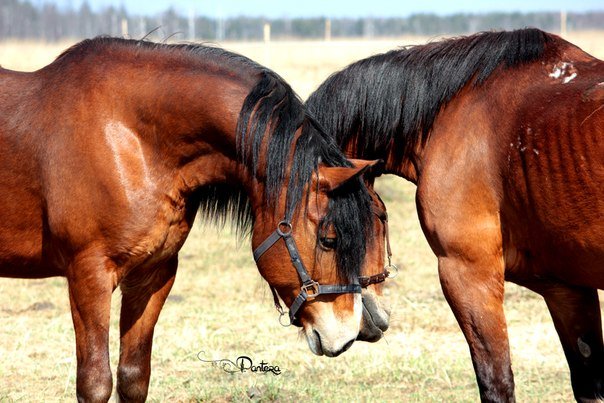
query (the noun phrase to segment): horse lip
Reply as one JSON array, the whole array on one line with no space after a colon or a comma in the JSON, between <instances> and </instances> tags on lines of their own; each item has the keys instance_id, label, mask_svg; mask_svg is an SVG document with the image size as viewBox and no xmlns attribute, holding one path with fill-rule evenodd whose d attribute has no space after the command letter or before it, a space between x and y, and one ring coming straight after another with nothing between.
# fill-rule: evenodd
<instances>
[{"instance_id":1,"label":"horse lip","mask_svg":"<svg viewBox=\"0 0 604 403\"><path fill-rule=\"evenodd\" d=\"M361 331L359 334L358 339L363 341L370 342L376 342L380 340L383 335L383 331L376 325L371 316L368 309L363 305L363 317L365 321L365 325L369 328L369 332L365 331L365 332Z\"/></svg>"},{"instance_id":2,"label":"horse lip","mask_svg":"<svg viewBox=\"0 0 604 403\"><path fill-rule=\"evenodd\" d=\"M308 335L307 337L311 342L312 340L312 344L310 348L313 353L318 356L320 356L325 355L322 347L320 334L319 334L317 330L313 329L312 328L312 333L310 337Z\"/></svg>"}]
</instances>

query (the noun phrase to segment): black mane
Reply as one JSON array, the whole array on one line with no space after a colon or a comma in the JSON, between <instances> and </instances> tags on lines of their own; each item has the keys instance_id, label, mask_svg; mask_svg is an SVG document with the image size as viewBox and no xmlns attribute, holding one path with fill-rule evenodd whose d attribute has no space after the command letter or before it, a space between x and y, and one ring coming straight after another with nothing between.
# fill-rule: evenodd
<instances>
[{"instance_id":1,"label":"black mane","mask_svg":"<svg viewBox=\"0 0 604 403\"><path fill-rule=\"evenodd\" d=\"M235 75L245 82L256 81L245 100L239 114L236 137L238 155L242 164L265 184L265 205L275 209L287 174L291 175L287 188L285 217L290 219L301 210L302 196L318 169L319 162L328 166L352 166L331 138L325 135L307 115L304 104L285 81L272 71L243 56L216 47L193 44L166 45L145 41L100 37L79 42L58 57L56 63L63 63L82 58L107 46L126 46L136 51L145 50L173 55L190 55L201 58L215 69L225 71L225 77ZM339 237L335 253L340 278L353 281L360 273L371 228L371 200L362 180L358 179L331 195L328 212L322 223L322 228L333 224ZM242 235L249 234L253 221L249 201L244 190L225 185L212 185L199 189L196 195L200 203L199 211L202 216L210 221L222 224L230 217ZM301 135L296 139L296 131L301 127Z\"/></svg>"},{"instance_id":2,"label":"black mane","mask_svg":"<svg viewBox=\"0 0 604 403\"><path fill-rule=\"evenodd\" d=\"M488 32L395 50L361 60L330 76L309 98L306 104L308 109L328 133L336 136L336 142L342 147L352 144L356 156L368 159L385 158L390 148L394 146L396 162L406 159L418 143L425 144L438 112L467 84L477 86L485 82L498 67L511 68L541 58L547 43L553 39L546 33L536 29L524 29L507 32Z\"/></svg>"},{"instance_id":3,"label":"black mane","mask_svg":"<svg viewBox=\"0 0 604 403\"><path fill-rule=\"evenodd\" d=\"M286 82L274 72L262 67L259 81L246 98L241 110L237 128L238 150L243 162L256 174L261 161L265 161L265 200L272 208L278 198L285 176L292 146L295 146L287 190L285 218L291 219L299 208L304 190L310 185L312 177L317 174L319 162L327 166L352 166L331 138L325 134L311 117L307 116L303 103ZM371 235L371 200L363 182L360 178L331 194L328 211L321 223L321 228L325 229L332 225L337 232L338 240L335 251L340 277L349 281L354 280L359 275L365 255L367 241ZM269 156L264 160L262 149L267 133L269 133L268 145L264 145L264 155ZM302 130L294 145L295 133L301 126Z\"/></svg>"}]
</instances>

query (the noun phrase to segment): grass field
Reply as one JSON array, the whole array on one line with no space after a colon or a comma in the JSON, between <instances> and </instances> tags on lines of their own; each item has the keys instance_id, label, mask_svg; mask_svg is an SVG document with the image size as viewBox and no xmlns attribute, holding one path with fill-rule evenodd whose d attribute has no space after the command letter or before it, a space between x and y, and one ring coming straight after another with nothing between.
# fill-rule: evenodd
<instances>
[{"instance_id":1,"label":"grass field","mask_svg":"<svg viewBox=\"0 0 604 403\"><path fill-rule=\"evenodd\" d=\"M435 258L429 249L419 226L414 203L414 186L399 178L387 177L379 180L377 187L389 209L395 263L405 266L397 279L387 283L385 292L394 307L391 327L384 339L375 344L357 343L345 354L335 359L314 356L296 330L279 326L267 286L261 279L254 265L248 240L239 241L232 231L197 225L181 252L181 264L174 288L157 325L154 339L153 370L149 397L150 401L301 401L477 401L478 393L466 343L442 295L438 281ZM65 279L54 278L43 280L0 279L0 401L73 401L75 396L75 346ZM566 363L549 315L541 297L509 283L506 287L506 308L518 401L570 401L572 397ZM428 38L402 38L398 40L368 41L297 42L262 44L226 43L225 47L241 52L277 70L304 97L333 71L356 59L401 45L424 42ZM33 70L46 64L69 44L0 43L0 64L7 68ZM281 375L250 373L227 374L219 368L198 360L197 355L202 351L205 358L233 360L242 355L280 367ZM599 58L604 58L603 33L577 33L568 38ZM119 291L114 294L110 340L112 365L115 370L118 354Z\"/></svg>"}]
</instances>

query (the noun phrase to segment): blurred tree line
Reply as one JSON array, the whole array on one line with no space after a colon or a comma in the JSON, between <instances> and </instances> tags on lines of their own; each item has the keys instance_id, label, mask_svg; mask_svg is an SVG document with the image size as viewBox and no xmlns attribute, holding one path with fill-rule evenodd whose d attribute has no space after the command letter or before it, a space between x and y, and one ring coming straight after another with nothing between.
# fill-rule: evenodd
<instances>
[{"instance_id":1,"label":"blurred tree line","mask_svg":"<svg viewBox=\"0 0 604 403\"><path fill-rule=\"evenodd\" d=\"M560 32L561 14L556 12L524 13L457 14L446 16L438 16L434 14L417 14L406 17L378 18L334 18L326 25L326 18L287 18L271 19L256 17L241 17L222 19L180 14L171 8L155 16L129 15L123 6L119 8L109 7L97 12L93 11L86 1L77 9L62 9L51 3L37 1L37 6L28 0L0 0L0 39L12 38L54 41L66 38L81 38L99 35L126 36L140 38L155 30L155 35L164 38L174 35L179 39L214 40L259 40L263 38L263 26L268 22L271 26L271 39L300 38L323 38L328 25L332 38L345 37L389 37L413 34L420 35L461 34L494 29L513 29L531 26L552 32ZM604 29L604 12L567 13L567 30Z\"/></svg>"}]
</instances>

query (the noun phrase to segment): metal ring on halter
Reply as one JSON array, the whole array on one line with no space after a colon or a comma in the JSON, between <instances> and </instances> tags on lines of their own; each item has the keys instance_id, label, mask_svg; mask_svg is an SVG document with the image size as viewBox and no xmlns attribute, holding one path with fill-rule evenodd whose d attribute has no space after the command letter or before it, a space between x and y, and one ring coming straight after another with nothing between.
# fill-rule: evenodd
<instances>
[{"instance_id":1,"label":"metal ring on halter","mask_svg":"<svg viewBox=\"0 0 604 403\"><path fill-rule=\"evenodd\" d=\"M290 319L288 314L282 310L280 311L279 320L279 324L284 327L288 327L292 325L291 319ZM286 317L288 321L289 322L284 323L282 319L284 317Z\"/></svg>"},{"instance_id":2,"label":"metal ring on halter","mask_svg":"<svg viewBox=\"0 0 604 403\"><path fill-rule=\"evenodd\" d=\"M399 270L397 266L393 264L388 264L385 268L388 272L388 278L393 279L397 277L399 272Z\"/></svg>"},{"instance_id":3,"label":"metal ring on halter","mask_svg":"<svg viewBox=\"0 0 604 403\"><path fill-rule=\"evenodd\" d=\"M319 283L315 281L312 281L309 283L301 286L301 291L306 293L308 301L316 297L320 294L319 289Z\"/></svg>"},{"instance_id":4,"label":"metal ring on halter","mask_svg":"<svg viewBox=\"0 0 604 403\"><path fill-rule=\"evenodd\" d=\"M291 234L293 229L292 224L288 221L282 220L284 221L279 222L279 223L276 230L278 234L282 237L287 236ZM283 227L287 227L286 231L282 231L281 228Z\"/></svg>"}]
</instances>

